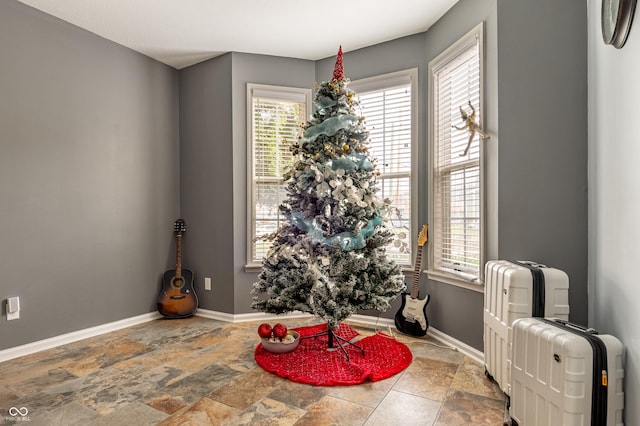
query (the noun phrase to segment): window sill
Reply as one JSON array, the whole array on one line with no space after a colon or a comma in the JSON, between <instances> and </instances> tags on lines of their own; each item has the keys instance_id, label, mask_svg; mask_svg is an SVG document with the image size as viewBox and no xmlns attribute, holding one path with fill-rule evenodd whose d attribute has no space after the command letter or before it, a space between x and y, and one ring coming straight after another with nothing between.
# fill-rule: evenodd
<instances>
[{"instance_id":1,"label":"window sill","mask_svg":"<svg viewBox=\"0 0 640 426\"><path fill-rule=\"evenodd\" d=\"M262 269L262 264L254 263L249 263L251 264L246 264L244 268L245 272L253 272L257 273L261 271Z\"/></svg>"},{"instance_id":2,"label":"window sill","mask_svg":"<svg viewBox=\"0 0 640 426\"><path fill-rule=\"evenodd\" d=\"M442 283L451 285L482 293L484 293L484 285L482 282L475 280L471 280L461 275L436 271L427 270L423 272L427 274L428 279Z\"/></svg>"}]
</instances>

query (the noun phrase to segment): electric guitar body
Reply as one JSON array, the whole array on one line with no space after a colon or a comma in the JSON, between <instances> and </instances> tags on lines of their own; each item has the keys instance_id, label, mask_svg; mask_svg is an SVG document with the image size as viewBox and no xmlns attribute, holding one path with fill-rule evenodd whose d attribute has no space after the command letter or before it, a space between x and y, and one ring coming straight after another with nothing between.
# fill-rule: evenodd
<instances>
[{"instance_id":1,"label":"electric guitar body","mask_svg":"<svg viewBox=\"0 0 640 426\"><path fill-rule=\"evenodd\" d=\"M419 298L419 281L421 265L422 249L427 240L427 234L428 226L424 225L418 237L416 258L411 293L402 293L402 304L395 316L395 325L398 330L404 334L419 337L426 335L428 327L428 319L426 313L427 305L430 299L428 294L422 299Z\"/></svg>"},{"instance_id":2,"label":"electric guitar body","mask_svg":"<svg viewBox=\"0 0 640 426\"><path fill-rule=\"evenodd\" d=\"M422 299L416 298L412 298L409 293L402 293L402 304L395 317L395 324L397 329L404 334L419 337L426 335L428 327L428 321L426 313L426 308L430 298L428 294Z\"/></svg>"},{"instance_id":3,"label":"electric guitar body","mask_svg":"<svg viewBox=\"0 0 640 426\"><path fill-rule=\"evenodd\" d=\"M174 229L176 236L176 269L166 271L163 276L163 285L157 300L158 311L164 316L168 318L184 318L192 316L196 312L198 305L198 299L193 287L193 273L191 270L182 268L182 235L185 231L185 224L182 219L178 219L174 224Z\"/></svg>"}]
</instances>

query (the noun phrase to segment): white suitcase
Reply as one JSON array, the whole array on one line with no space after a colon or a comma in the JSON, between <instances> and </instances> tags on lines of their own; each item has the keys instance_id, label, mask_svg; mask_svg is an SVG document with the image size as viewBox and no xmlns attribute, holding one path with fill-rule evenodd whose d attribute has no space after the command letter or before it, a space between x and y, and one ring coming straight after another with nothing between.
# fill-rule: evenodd
<instances>
[{"instance_id":1,"label":"white suitcase","mask_svg":"<svg viewBox=\"0 0 640 426\"><path fill-rule=\"evenodd\" d=\"M566 273L556 268L550 268L531 262L513 262L505 260L492 260L485 264L484 321L484 345L485 373L497 383L506 395L510 395L510 377L511 329L513 321L520 318L531 317L552 317L568 320L569 312L568 292L569 280Z\"/></svg>"},{"instance_id":2,"label":"white suitcase","mask_svg":"<svg viewBox=\"0 0 640 426\"><path fill-rule=\"evenodd\" d=\"M605 426L623 425L624 394L623 389L624 370L623 363L623 345L616 337L605 334L599 335L593 330L570 324L565 321L536 318L522 318L513 323L513 334L510 409L512 424L521 426L552 425L573 426Z\"/></svg>"}]
</instances>

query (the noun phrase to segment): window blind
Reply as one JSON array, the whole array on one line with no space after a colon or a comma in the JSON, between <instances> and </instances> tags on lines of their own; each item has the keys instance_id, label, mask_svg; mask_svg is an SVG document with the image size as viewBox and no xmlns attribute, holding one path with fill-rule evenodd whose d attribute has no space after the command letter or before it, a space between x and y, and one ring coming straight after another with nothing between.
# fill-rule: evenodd
<instances>
[{"instance_id":1,"label":"window blind","mask_svg":"<svg viewBox=\"0 0 640 426\"><path fill-rule=\"evenodd\" d=\"M480 53L478 37L475 41L432 71L433 75L434 142L433 151L433 218L432 235L433 263L432 268L438 271L457 274L469 280L480 278L481 256L481 202L480 143L477 133L466 155L462 155L469 141L469 131L456 129L452 126L463 126L460 108L471 115L470 102L476 110L476 121L480 122Z\"/></svg>"},{"instance_id":2,"label":"window blind","mask_svg":"<svg viewBox=\"0 0 640 426\"><path fill-rule=\"evenodd\" d=\"M387 250L387 255L403 265L412 265L412 247L410 234L412 215L411 187L413 126L412 119L412 92L411 83L408 78L407 82L358 94L370 141L369 151L376 160L379 173L378 184L381 191L377 194L382 198L389 198L399 215L392 215L393 219L389 224L392 231L398 236Z\"/></svg>"},{"instance_id":3,"label":"window blind","mask_svg":"<svg viewBox=\"0 0 640 426\"><path fill-rule=\"evenodd\" d=\"M252 105L253 180L253 189L254 217L252 221L253 225L253 240L251 257L254 262L259 261L264 257L271 246L270 242L256 238L275 232L281 225L283 218L279 210L279 206L285 197L285 189L283 179L283 175L293 162L294 158L289 148L291 144L297 140L300 127L306 116L305 97L294 93L282 93L280 97L277 91L261 91L257 90L253 92Z\"/></svg>"}]
</instances>

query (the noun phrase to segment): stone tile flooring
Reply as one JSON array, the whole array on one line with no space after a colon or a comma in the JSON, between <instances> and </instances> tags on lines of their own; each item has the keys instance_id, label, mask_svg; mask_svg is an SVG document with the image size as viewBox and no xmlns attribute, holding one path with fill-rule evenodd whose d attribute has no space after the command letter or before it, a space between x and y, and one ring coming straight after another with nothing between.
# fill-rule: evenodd
<instances>
[{"instance_id":1,"label":"stone tile flooring","mask_svg":"<svg viewBox=\"0 0 640 426\"><path fill-rule=\"evenodd\" d=\"M254 362L254 350L259 341L256 331L258 323L229 323L198 317L179 320L157 320L0 363L0 424L19 424L55 426L133 425L363 425L367 426L452 425L503 425L504 397L497 385L484 377L484 367L456 351L443 347L429 337L413 338L396 334L397 338L410 348L414 357L411 365L404 371L388 379L354 386L320 387L291 382L264 371ZM290 327L320 323L316 318L288 319L284 321ZM29 409L26 418L8 414L11 407ZM364 336L376 331L351 324Z\"/></svg>"}]
</instances>

